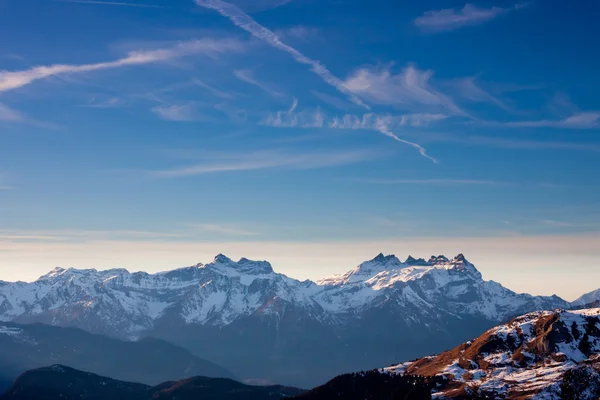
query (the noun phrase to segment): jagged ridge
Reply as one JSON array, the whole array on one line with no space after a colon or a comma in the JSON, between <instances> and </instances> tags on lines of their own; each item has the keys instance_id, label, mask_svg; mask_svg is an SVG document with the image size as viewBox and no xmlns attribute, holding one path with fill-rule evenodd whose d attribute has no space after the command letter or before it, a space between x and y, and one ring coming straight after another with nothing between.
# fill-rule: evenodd
<instances>
[{"instance_id":1,"label":"jagged ridge","mask_svg":"<svg viewBox=\"0 0 600 400\"><path fill-rule=\"evenodd\" d=\"M600 348L600 308L575 311L539 311L516 318L507 324L493 328L476 339L436 356L428 357L386 368L381 371L397 374L406 374L430 377L441 376L446 377L446 383L435 391L440 398L479 398L526 399L531 398L596 400L600 395L600 359L598 355Z\"/></svg>"}]
</instances>

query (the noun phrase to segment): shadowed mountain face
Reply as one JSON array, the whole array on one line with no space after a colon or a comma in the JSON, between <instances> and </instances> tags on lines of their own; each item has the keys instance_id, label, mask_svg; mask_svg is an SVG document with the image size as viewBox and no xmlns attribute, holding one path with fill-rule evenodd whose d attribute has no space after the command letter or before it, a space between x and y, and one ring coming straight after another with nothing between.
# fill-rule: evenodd
<instances>
[{"instance_id":1,"label":"shadowed mountain face","mask_svg":"<svg viewBox=\"0 0 600 400\"><path fill-rule=\"evenodd\" d=\"M431 399L431 392L438 381L442 383L443 379L387 374L374 370L366 372L341 375L320 386L294 398L300 400L326 400L333 399L356 400L426 400Z\"/></svg>"},{"instance_id":2,"label":"shadowed mountain face","mask_svg":"<svg viewBox=\"0 0 600 400\"><path fill-rule=\"evenodd\" d=\"M497 324L524 313L541 309L566 308L570 305L556 296L546 297L515 293L495 282L485 281L477 269L462 254L452 258L433 256L427 260L410 257L403 262L394 256L381 254L344 274L332 276L317 282L299 281L274 272L269 262L243 259L234 261L222 255L217 256L213 262L157 274L131 273L124 270L93 271L56 268L33 283L0 283L0 320L19 322L39 322L62 326L75 326L92 332L129 340L144 337L159 337L224 366L241 378L310 387L323 383L337 374L374 368L444 350L452 347Z\"/></svg>"},{"instance_id":3,"label":"shadowed mountain face","mask_svg":"<svg viewBox=\"0 0 600 400\"><path fill-rule=\"evenodd\" d=\"M383 369L382 372L444 378L444 385L434 388L434 393L442 398L455 399L480 398L489 399L537 399L558 400L563 399L596 400L600 397L600 308L573 311L539 311L516 318L506 324L492 328L476 339L465 343L447 352Z\"/></svg>"},{"instance_id":4,"label":"shadowed mountain face","mask_svg":"<svg viewBox=\"0 0 600 400\"><path fill-rule=\"evenodd\" d=\"M165 381L200 375L212 377L226 377L233 378L233 374L213 363L195 356L186 350L161 340L148 338L137 342L128 342L88 333L80 329L56 327L38 324L24 325L9 323L0 323L0 386L4 380L3 390L19 375L27 370L57 363L65 364L73 367L124 380L155 385Z\"/></svg>"},{"instance_id":5,"label":"shadowed mountain face","mask_svg":"<svg viewBox=\"0 0 600 400\"><path fill-rule=\"evenodd\" d=\"M249 386L229 379L198 377L175 382L168 382L155 386L120 381L58 365L29 371L20 376L4 395L0 396L0 400L79 400L83 398L90 400L195 400L199 399L208 400L272 400L299 395L302 391L298 389L279 386Z\"/></svg>"}]
</instances>

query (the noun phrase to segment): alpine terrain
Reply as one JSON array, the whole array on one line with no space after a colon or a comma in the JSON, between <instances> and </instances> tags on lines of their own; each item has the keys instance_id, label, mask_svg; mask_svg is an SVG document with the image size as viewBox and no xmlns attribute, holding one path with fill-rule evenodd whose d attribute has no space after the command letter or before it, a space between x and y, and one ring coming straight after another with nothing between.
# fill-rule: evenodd
<instances>
[{"instance_id":1,"label":"alpine terrain","mask_svg":"<svg viewBox=\"0 0 600 400\"><path fill-rule=\"evenodd\" d=\"M478 338L435 356L428 357L382 369L384 373L443 378L443 383L434 389L434 398L459 399L558 399L597 400L600 396L600 308L573 311L537 311L514 319L508 323L489 330Z\"/></svg>"},{"instance_id":2,"label":"alpine terrain","mask_svg":"<svg viewBox=\"0 0 600 400\"><path fill-rule=\"evenodd\" d=\"M164 339L227 368L239 377L253 382L275 382L304 387L315 386L340 373L369 369L445 350L515 316L539 309L567 308L570 304L556 296L546 297L518 294L495 282L483 280L481 273L461 254L451 259L441 256L433 256L427 260L409 257L403 262L394 256L381 254L346 273L316 281L299 281L275 272L268 262L243 259L236 262L220 254L212 262L155 274L117 269L102 271L57 268L33 282L0 283L0 320L21 323L36 322L59 326L71 326L125 340L134 340L150 336Z\"/></svg>"}]
</instances>

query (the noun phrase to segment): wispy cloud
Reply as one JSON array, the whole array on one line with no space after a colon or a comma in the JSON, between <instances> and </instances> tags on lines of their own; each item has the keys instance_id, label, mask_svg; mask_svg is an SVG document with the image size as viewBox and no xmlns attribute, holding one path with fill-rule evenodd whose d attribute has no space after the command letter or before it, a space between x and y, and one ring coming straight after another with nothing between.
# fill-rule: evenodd
<instances>
[{"instance_id":1,"label":"wispy cloud","mask_svg":"<svg viewBox=\"0 0 600 400\"><path fill-rule=\"evenodd\" d=\"M222 98L226 99L230 99L234 97L235 97L232 93L226 92L216 88L213 86L208 84L201 80L197 78L196 78L191 81L198 86L206 89L215 95Z\"/></svg>"},{"instance_id":2,"label":"wispy cloud","mask_svg":"<svg viewBox=\"0 0 600 400\"><path fill-rule=\"evenodd\" d=\"M11 108L1 103L0 104L0 121L11 122L21 122L25 120L25 118L23 114L18 111Z\"/></svg>"},{"instance_id":3,"label":"wispy cloud","mask_svg":"<svg viewBox=\"0 0 600 400\"><path fill-rule=\"evenodd\" d=\"M199 118L196 113L192 104L185 104L183 105L171 105L157 106L152 108L152 112L162 119L172 121L177 121L181 122L188 121L193 121Z\"/></svg>"},{"instance_id":4,"label":"wispy cloud","mask_svg":"<svg viewBox=\"0 0 600 400\"><path fill-rule=\"evenodd\" d=\"M444 109L456 115L467 115L455 103L450 97L440 92L432 87L430 81L434 72L430 70L420 70L414 65L408 65L397 74L393 74L390 65L383 67L365 67L355 70L343 83L346 88L353 93L375 103L394 106L412 110L425 108L432 109Z\"/></svg>"},{"instance_id":5,"label":"wispy cloud","mask_svg":"<svg viewBox=\"0 0 600 400\"><path fill-rule=\"evenodd\" d=\"M478 25L487 22L511 11L523 8L526 4L518 4L510 8L497 7L485 8L480 8L474 5L468 3L461 9L443 9L426 11L423 15L418 17L414 20L414 24L425 32L433 33L438 32L450 31L469 26Z\"/></svg>"},{"instance_id":6,"label":"wispy cloud","mask_svg":"<svg viewBox=\"0 0 600 400\"><path fill-rule=\"evenodd\" d=\"M166 8L165 6L148 4L138 3L119 2L111 1L87 0L52 0L56 2L71 3L87 4L96 5L121 6L127 7L148 8Z\"/></svg>"},{"instance_id":7,"label":"wispy cloud","mask_svg":"<svg viewBox=\"0 0 600 400\"><path fill-rule=\"evenodd\" d=\"M346 95L353 102L366 108L369 108L356 95L346 88L342 81L330 72L320 61L314 60L306 56L294 48L282 42L275 33L258 23L248 15L235 5L219 0L195 0L197 5L214 10L231 20L233 24L244 30L273 47L283 51L289 54L299 63L309 66L312 71L327 83Z\"/></svg>"},{"instance_id":8,"label":"wispy cloud","mask_svg":"<svg viewBox=\"0 0 600 400\"><path fill-rule=\"evenodd\" d=\"M419 137L426 142L459 143L463 145L496 148L512 149L535 150L570 150L583 151L600 152L600 145L593 143L586 143L557 141L527 140L493 136L467 135L469 136L446 133L420 132Z\"/></svg>"},{"instance_id":9,"label":"wispy cloud","mask_svg":"<svg viewBox=\"0 0 600 400\"><path fill-rule=\"evenodd\" d=\"M414 185L500 185L505 183L496 181L486 180L455 179L374 179L372 180L368 180L365 182L376 184L391 184Z\"/></svg>"},{"instance_id":10,"label":"wispy cloud","mask_svg":"<svg viewBox=\"0 0 600 400\"><path fill-rule=\"evenodd\" d=\"M341 110L347 110L349 105L344 101L340 99L337 97L329 95L328 94L317 91L312 91L312 94L319 99L324 102L332 106Z\"/></svg>"},{"instance_id":11,"label":"wispy cloud","mask_svg":"<svg viewBox=\"0 0 600 400\"><path fill-rule=\"evenodd\" d=\"M118 97L112 97L105 99L99 99L93 96L88 103L80 106L80 107L93 108L114 108L126 106L127 102L122 99Z\"/></svg>"},{"instance_id":12,"label":"wispy cloud","mask_svg":"<svg viewBox=\"0 0 600 400\"><path fill-rule=\"evenodd\" d=\"M506 111L512 111L504 102L497 97L493 95L488 91L482 88L478 82L476 77L468 77L456 79L450 82L450 86L454 88L459 96L463 99L474 102L485 102L493 104Z\"/></svg>"},{"instance_id":13,"label":"wispy cloud","mask_svg":"<svg viewBox=\"0 0 600 400\"><path fill-rule=\"evenodd\" d=\"M369 113L361 115L346 114L340 117L329 117L319 109L313 110L305 110L294 113L297 103L292 109L269 114L263 122L264 125L283 128L321 128L325 126L337 129L362 129L375 130L397 141L408 145L416 149L424 157L437 164L439 161L435 158L430 156L424 147L414 142L402 139L391 130L403 126L423 126L435 121L439 121L448 117L442 114L420 114L398 115L380 115L373 113Z\"/></svg>"},{"instance_id":14,"label":"wispy cloud","mask_svg":"<svg viewBox=\"0 0 600 400\"><path fill-rule=\"evenodd\" d=\"M59 75L82 73L94 71L157 63L195 54L206 54L214 56L226 52L240 52L244 50L240 42L232 39L200 39L191 41L180 42L173 46L165 48L129 52L127 56L113 61L89 64L72 65L68 64L57 64L46 66L39 66L20 71L0 71L0 93L20 88L36 81Z\"/></svg>"},{"instance_id":15,"label":"wispy cloud","mask_svg":"<svg viewBox=\"0 0 600 400\"><path fill-rule=\"evenodd\" d=\"M270 88L266 85L259 81L255 78L253 72L250 70L235 70L233 73L235 77L242 81L259 88L274 97L281 97L282 94Z\"/></svg>"},{"instance_id":16,"label":"wispy cloud","mask_svg":"<svg viewBox=\"0 0 600 400\"><path fill-rule=\"evenodd\" d=\"M8 124L27 124L45 129L56 130L60 128L55 124L37 120L19 111L0 103L0 122L4 122Z\"/></svg>"},{"instance_id":17,"label":"wispy cloud","mask_svg":"<svg viewBox=\"0 0 600 400\"><path fill-rule=\"evenodd\" d=\"M299 26L295 26L283 29L277 30L276 34L281 37L287 37L292 38L299 39L303 41L307 41L313 38L319 38L319 29L315 27L311 27L302 25L297 25Z\"/></svg>"},{"instance_id":18,"label":"wispy cloud","mask_svg":"<svg viewBox=\"0 0 600 400\"><path fill-rule=\"evenodd\" d=\"M505 123L506 126L515 127L544 127L570 129L591 129L600 128L600 111L593 111L589 112L581 112L560 120L545 120L531 121L511 122Z\"/></svg>"},{"instance_id":19,"label":"wispy cloud","mask_svg":"<svg viewBox=\"0 0 600 400\"><path fill-rule=\"evenodd\" d=\"M160 178L170 178L236 171L246 171L281 168L286 169L310 169L330 167L352 164L365 161L373 157L373 152L367 151L349 151L302 153L279 151L264 151L266 152L232 154L226 157L221 157L196 164L173 169L150 171L150 175Z\"/></svg>"},{"instance_id":20,"label":"wispy cloud","mask_svg":"<svg viewBox=\"0 0 600 400\"><path fill-rule=\"evenodd\" d=\"M231 236L257 236L261 234L256 231L243 228L238 226L226 224L206 223L198 223L194 224L191 224L191 229L198 230L209 233L221 234Z\"/></svg>"}]
</instances>

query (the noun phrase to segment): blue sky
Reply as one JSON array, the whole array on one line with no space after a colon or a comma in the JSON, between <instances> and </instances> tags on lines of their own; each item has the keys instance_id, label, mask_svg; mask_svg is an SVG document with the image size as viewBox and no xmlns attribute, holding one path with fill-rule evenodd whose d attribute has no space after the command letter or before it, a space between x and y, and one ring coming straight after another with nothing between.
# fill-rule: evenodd
<instances>
[{"instance_id":1,"label":"blue sky","mask_svg":"<svg viewBox=\"0 0 600 400\"><path fill-rule=\"evenodd\" d=\"M58 264L65 266L157 270L208 260L217 252L271 259L278 270L303 278L343 271L381 251L420 256L444 252L465 252L487 277L520 291L573 297L600 286L596 252L600 245L600 120L597 25L600 8L595 2L544 1L510 2L307 0L172 0L118 1L0 0L0 34L11 40L0 41L0 267L3 279L32 279ZM539 282L539 274L545 274L551 283Z\"/></svg>"}]
</instances>

